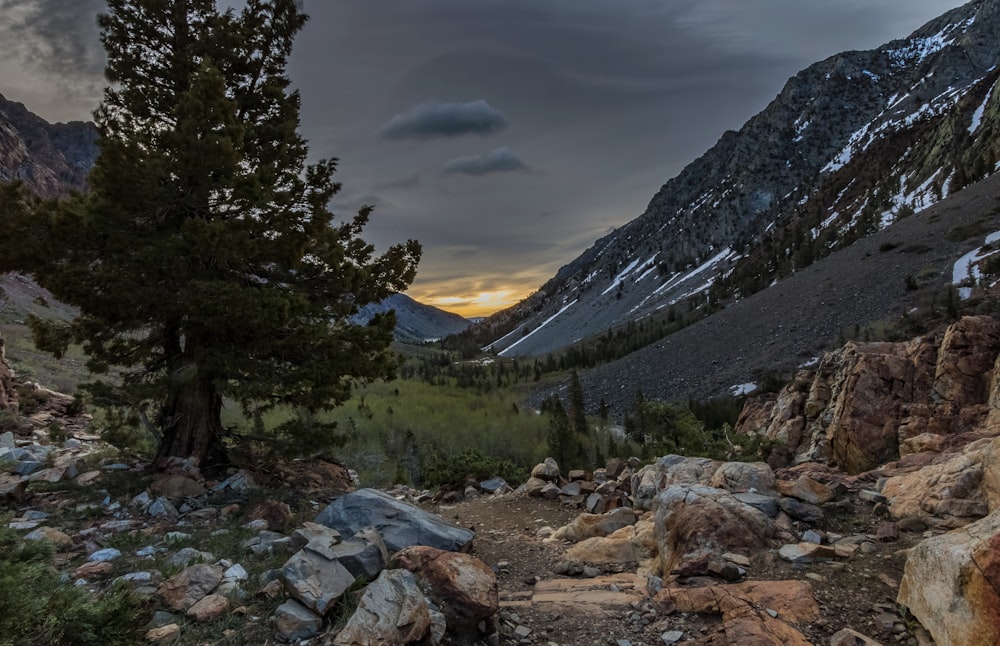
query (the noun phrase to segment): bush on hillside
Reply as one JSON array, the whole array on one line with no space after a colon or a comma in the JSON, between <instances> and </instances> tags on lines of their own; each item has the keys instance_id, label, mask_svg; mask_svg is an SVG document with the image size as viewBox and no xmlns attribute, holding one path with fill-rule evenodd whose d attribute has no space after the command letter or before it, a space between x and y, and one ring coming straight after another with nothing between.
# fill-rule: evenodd
<instances>
[{"instance_id":1,"label":"bush on hillside","mask_svg":"<svg viewBox=\"0 0 1000 646\"><path fill-rule=\"evenodd\" d=\"M24 541L14 530L7 528L10 517L5 517L0 524L0 645L39 646L110 646L142 643L136 628L143 625L145 610L127 583L117 583L96 596L83 588L74 587L71 582L62 581L59 574L50 564L53 549L50 543L42 541Z\"/></svg>"}]
</instances>

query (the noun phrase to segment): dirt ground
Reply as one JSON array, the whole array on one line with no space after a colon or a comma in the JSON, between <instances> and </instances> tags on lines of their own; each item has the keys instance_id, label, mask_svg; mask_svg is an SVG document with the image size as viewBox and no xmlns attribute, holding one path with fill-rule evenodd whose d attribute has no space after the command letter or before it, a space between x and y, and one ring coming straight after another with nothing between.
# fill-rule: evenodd
<instances>
[{"instance_id":1,"label":"dirt ground","mask_svg":"<svg viewBox=\"0 0 1000 646\"><path fill-rule=\"evenodd\" d=\"M553 572L568 545L544 542L535 535L545 526L557 528L571 521L581 511L552 501L515 494L483 497L436 509L445 519L477 531L472 553L497 571L502 609L498 619L502 644L540 644L546 646L663 646L667 633L683 634L676 643L695 642L708 645L721 620L719 615L688 615L681 613L663 616L643 593L632 603L609 610L586 604L547 610L516 604L516 600L528 598L539 586L571 578ZM905 561L905 550L919 542L923 534L901 532L898 541L877 543L869 553L859 552L850 559L796 566L781 559L775 550L758 554L748 569L747 580L808 580L821 610L821 618L809 625L795 626L814 644L828 644L830 636L843 628L851 628L884 644L932 644L917 624L901 615L895 600ZM875 516L870 506L856 506L854 513L830 517L818 529L845 534L875 534L877 524L885 519ZM602 566L600 576L634 572L635 564ZM724 581L700 579L683 582L688 585L718 584ZM600 587L615 589L617 584L601 584L607 579L592 579Z\"/></svg>"}]
</instances>

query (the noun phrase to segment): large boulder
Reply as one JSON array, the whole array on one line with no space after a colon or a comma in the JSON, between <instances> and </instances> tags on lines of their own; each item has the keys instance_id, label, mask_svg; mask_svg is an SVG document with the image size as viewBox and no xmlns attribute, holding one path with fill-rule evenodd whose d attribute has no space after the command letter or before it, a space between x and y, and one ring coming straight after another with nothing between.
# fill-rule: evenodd
<instances>
[{"instance_id":1,"label":"large boulder","mask_svg":"<svg viewBox=\"0 0 1000 646\"><path fill-rule=\"evenodd\" d=\"M994 513L966 527L925 540L912 549L906 563L897 601L908 609L939 645L992 646L1000 633L1000 511Z\"/></svg>"},{"instance_id":2,"label":"large boulder","mask_svg":"<svg viewBox=\"0 0 1000 646\"><path fill-rule=\"evenodd\" d=\"M635 499L636 507L648 510L656 496L666 488L676 484L708 484L722 463L708 458L695 458L676 455L669 455L658 458L652 465L647 465L631 476L631 489Z\"/></svg>"},{"instance_id":3,"label":"large boulder","mask_svg":"<svg viewBox=\"0 0 1000 646\"><path fill-rule=\"evenodd\" d=\"M886 480L881 492L890 502L890 512L895 519L937 517L950 521L954 524L965 524L988 513L982 486L986 469L986 452L995 441L983 439L966 446L963 452L948 456L940 456L935 462L913 472L891 477ZM975 512L970 515L956 515L956 511L964 514L968 511ZM956 505L956 501L967 501Z\"/></svg>"},{"instance_id":4,"label":"large boulder","mask_svg":"<svg viewBox=\"0 0 1000 646\"><path fill-rule=\"evenodd\" d=\"M393 565L412 572L424 593L440 607L447 621L449 630L461 630L472 628L481 621L490 617L498 610L499 603L497 578L492 569L480 560L468 554L444 551L424 546L415 546L397 553L392 560Z\"/></svg>"},{"instance_id":5,"label":"large boulder","mask_svg":"<svg viewBox=\"0 0 1000 646\"><path fill-rule=\"evenodd\" d=\"M315 522L337 530L345 538L353 537L367 527L374 527L381 536L387 549L394 552L413 546L422 545L449 551L465 551L470 547L475 534L472 530L451 525L438 516L373 489L361 489L340 497L329 505L316 517Z\"/></svg>"},{"instance_id":6,"label":"large boulder","mask_svg":"<svg viewBox=\"0 0 1000 646\"><path fill-rule=\"evenodd\" d=\"M576 562L601 565L606 564L642 563L652 558L658 550L652 522L644 520L633 525L625 526L606 536L594 536L581 541L566 550L566 557Z\"/></svg>"},{"instance_id":7,"label":"large boulder","mask_svg":"<svg viewBox=\"0 0 1000 646\"><path fill-rule=\"evenodd\" d=\"M385 570L365 590L355 612L332 642L336 646L368 646L372 644L407 644L421 641L431 633L432 616L428 601L419 588L413 575L405 570Z\"/></svg>"},{"instance_id":8,"label":"large boulder","mask_svg":"<svg viewBox=\"0 0 1000 646\"><path fill-rule=\"evenodd\" d=\"M658 544L661 573L666 576L674 572L697 572L726 552L745 553L774 546L777 530L774 522L758 509L738 501L731 492L702 485L674 485L664 490L656 499L654 507L654 533Z\"/></svg>"},{"instance_id":9,"label":"large boulder","mask_svg":"<svg viewBox=\"0 0 1000 646\"><path fill-rule=\"evenodd\" d=\"M774 494L776 485L775 474L767 464L762 462L749 463L739 462L728 462L720 465L707 484L712 487L726 490L735 493L741 493L751 491L764 494Z\"/></svg>"}]
</instances>

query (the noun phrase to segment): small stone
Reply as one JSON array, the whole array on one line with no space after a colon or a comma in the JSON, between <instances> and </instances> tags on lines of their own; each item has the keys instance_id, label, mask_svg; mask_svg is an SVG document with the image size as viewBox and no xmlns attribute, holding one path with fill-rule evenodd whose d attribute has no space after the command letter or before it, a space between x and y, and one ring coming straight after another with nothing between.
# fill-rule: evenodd
<instances>
[{"instance_id":1,"label":"small stone","mask_svg":"<svg viewBox=\"0 0 1000 646\"><path fill-rule=\"evenodd\" d=\"M893 542L899 539L899 530L897 524L889 521L879 523L879 524L876 530L876 539L882 542Z\"/></svg>"},{"instance_id":2,"label":"small stone","mask_svg":"<svg viewBox=\"0 0 1000 646\"><path fill-rule=\"evenodd\" d=\"M108 548L96 551L88 557L88 561L93 562L109 562L121 557L121 552L114 548Z\"/></svg>"},{"instance_id":3,"label":"small stone","mask_svg":"<svg viewBox=\"0 0 1000 646\"><path fill-rule=\"evenodd\" d=\"M198 601L187 610L187 615L199 622L209 621L217 618L223 614L229 607L229 601L223 596L219 594L209 594Z\"/></svg>"},{"instance_id":4,"label":"small stone","mask_svg":"<svg viewBox=\"0 0 1000 646\"><path fill-rule=\"evenodd\" d=\"M155 642L178 639L180 633L180 629L179 625L175 623L171 623L166 625L151 629L146 633L145 637L146 641Z\"/></svg>"},{"instance_id":5,"label":"small stone","mask_svg":"<svg viewBox=\"0 0 1000 646\"><path fill-rule=\"evenodd\" d=\"M678 642L682 639L684 635L682 631L677 630L665 632L661 636L661 641L667 646L674 644Z\"/></svg>"},{"instance_id":6,"label":"small stone","mask_svg":"<svg viewBox=\"0 0 1000 646\"><path fill-rule=\"evenodd\" d=\"M532 632L532 628L522 625L520 625L515 628L514 632L514 636L519 639L523 639L528 637Z\"/></svg>"}]
</instances>

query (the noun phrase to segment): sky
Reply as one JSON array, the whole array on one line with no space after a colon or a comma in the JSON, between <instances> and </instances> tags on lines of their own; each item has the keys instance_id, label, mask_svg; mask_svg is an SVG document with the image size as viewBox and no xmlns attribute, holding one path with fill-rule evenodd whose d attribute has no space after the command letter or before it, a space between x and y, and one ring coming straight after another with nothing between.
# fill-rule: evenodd
<instances>
[{"instance_id":1,"label":"sky","mask_svg":"<svg viewBox=\"0 0 1000 646\"><path fill-rule=\"evenodd\" d=\"M337 157L343 190L334 203L335 211L347 218L365 203L376 207L364 237L380 248L412 238L422 242L425 253L409 296L469 317L489 314L523 299L607 232L639 216L659 187L714 144L725 130L737 130L776 96L788 78L810 64L845 50L872 48L907 35L932 18L963 4L958 0L445 0L302 0L310 19L298 38L288 71L302 98L301 128L314 159ZM0 93L51 121L88 120L101 98L103 59L95 18L104 0L0 0Z\"/></svg>"}]
</instances>

